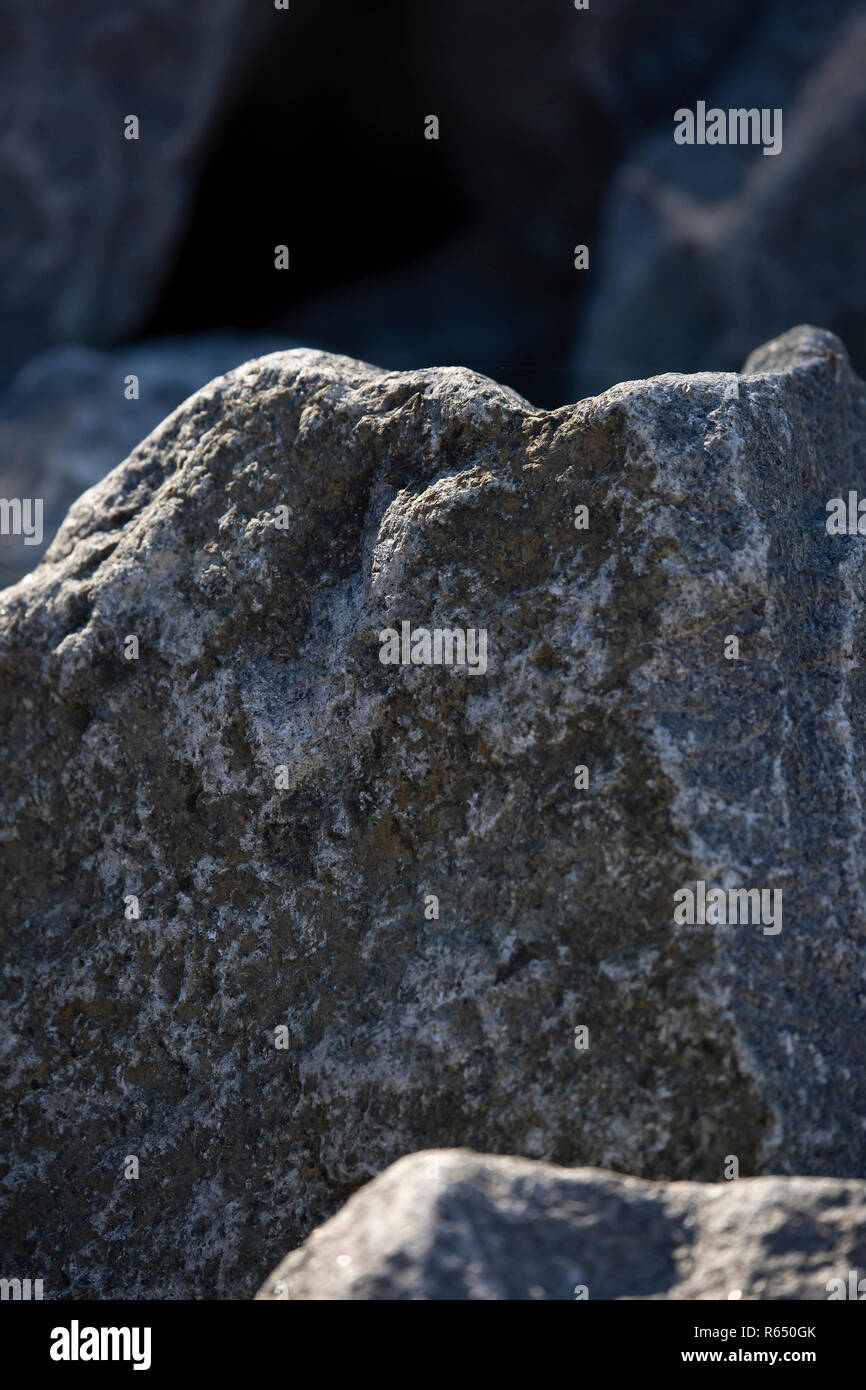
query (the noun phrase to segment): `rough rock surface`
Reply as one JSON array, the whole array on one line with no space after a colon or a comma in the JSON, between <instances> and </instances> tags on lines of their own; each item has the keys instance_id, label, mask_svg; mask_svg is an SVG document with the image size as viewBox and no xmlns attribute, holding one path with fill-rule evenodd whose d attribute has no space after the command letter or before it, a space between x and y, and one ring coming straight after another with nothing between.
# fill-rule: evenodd
<instances>
[{"instance_id":1,"label":"rough rock surface","mask_svg":"<svg viewBox=\"0 0 866 1390\"><path fill-rule=\"evenodd\" d=\"M260 1272L392 1160L421 1148L463 1146L670 1179L719 1180L732 1154L741 1172L865 1177L863 791L862 540L826 534L826 501L866 477L866 396L836 338L803 328L751 361L749 375L659 376L550 413L461 368L395 374L320 353L293 350L242 367L200 391L73 508L43 562L0 602L0 717L3 729L3 1222L9 1266L44 1276L47 1295L244 1296ZM673 893L694 882L784 890L783 928L674 926ZM379 632L400 625L488 630L488 670L381 664ZM574 529L575 506L589 506L589 530ZM724 659L728 636L739 637L740 660ZM577 765L589 767L589 789L574 788Z\"/></svg>"},{"instance_id":2,"label":"rough rock surface","mask_svg":"<svg viewBox=\"0 0 866 1390\"><path fill-rule=\"evenodd\" d=\"M866 1264L866 1182L772 1177L708 1184L652 1183L597 1169L567 1169L526 1159L479 1155L457 1150L435 1150L403 1158L353 1196L342 1210L282 1261L256 1296L262 1300L419 1300L754 1299L820 1300L852 1288L850 1273L862 1280Z\"/></svg>"},{"instance_id":3,"label":"rough rock surface","mask_svg":"<svg viewBox=\"0 0 866 1390\"><path fill-rule=\"evenodd\" d=\"M0 0L0 128L0 173L5 209L0 238L0 305L4 328L0 351L0 382L42 347L71 339L105 344L136 329L149 312L191 203L196 177L217 113L260 34L261 12L239 0L190 0L181 7L168 0L141 0L135 5L22 6L14 0ZM139 117L139 140L125 139L124 120L129 114Z\"/></svg>"},{"instance_id":4,"label":"rough rock surface","mask_svg":"<svg viewBox=\"0 0 866 1390\"><path fill-rule=\"evenodd\" d=\"M0 589L14 583L37 564L74 500L125 459L132 449L195 390L244 361L293 344L264 337L215 333L198 337L148 341L105 353L76 344L45 350L25 365L0 397L0 498L40 498L43 502L43 538L40 545L25 543L23 535L0 535ZM126 382L129 375L138 377L138 399L127 399Z\"/></svg>"}]
</instances>

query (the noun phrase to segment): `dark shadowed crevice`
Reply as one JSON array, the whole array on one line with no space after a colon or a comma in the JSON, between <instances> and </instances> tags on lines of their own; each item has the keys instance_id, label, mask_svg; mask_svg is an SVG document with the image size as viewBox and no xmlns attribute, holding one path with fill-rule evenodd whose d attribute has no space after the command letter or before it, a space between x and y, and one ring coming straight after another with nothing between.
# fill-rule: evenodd
<instances>
[{"instance_id":1,"label":"dark shadowed crevice","mask_svg":"<svg viewBox=\"0 0 866 1390\"><path fill-rule=\"evenodd\" d=\"M299 10L289 21L268 25L259 51L213 143L174 265L144 334L148 336L223 327L247 329L281 328L294 305L319 292L409 262L456 232L464 218L459 196L449 179L440 146L423 138L424 100L405 57L404 20L398 0L331 4L327 24ZM289 246L290 271L275 270L274 246Z\"/></svg>"}]
</instances>

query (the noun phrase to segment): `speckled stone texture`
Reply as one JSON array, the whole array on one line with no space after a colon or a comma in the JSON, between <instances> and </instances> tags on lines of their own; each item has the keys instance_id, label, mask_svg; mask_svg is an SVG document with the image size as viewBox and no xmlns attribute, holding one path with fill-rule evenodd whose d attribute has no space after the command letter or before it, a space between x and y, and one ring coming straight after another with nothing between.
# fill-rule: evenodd
<instances>
[{"instance_id":1,"label":"speckled stone texture","mask_svg":"<svg viewBox=\"0 0 866 1390\"><path fill-rule=\"evenodd\" d=\"M295 344L257 335L215 333L130 344L109 353L74 344L45 350L29 361L0 396L0 498L42 498L44 535L40 546L19 535L0 533L0 589L17 582L36 565L77 497L104 477L182 401L213 378L254 357ZM128 399L129 375L138 377L138 399Z\"/></svg>"},{"instance_id":2,"label":"speckled stone texture","mask_svg":"<svg viewBox=\"0 0 866 1390\"><path fill-rule=\"evenodd\" d=\"M837 338L802 328L750 363L749 374L664 375L549 413L461 368L390 374L348 359L298 349L249 363L198 392L72 509L46 557L0 604L0 699L4 737L2 822L4 1143L2 1224L7 1267L44 1278L46 1296L246 1297L266 1270L391 1161L421 1148L462 1146L673 1180L720 1180L731 1154L742 1172L866 1177L864 825L863 540L826 534L826 500L866 480L866 397ZM674 926L673 893L693 883L783 889L784 928ZM381 664L379 632L399 624L488 630L488 671ZM727 636L739 637L740 660L724 659ZM589 530L573 526L578 505L589 506ZM124 659L128 636L139 638L139 660ZM126 1157L138 1157L140 1177L124 1178ZM574 787L577 765L589 768L589 788Z\"/></svg>"},{"instance_id":3,"label":"speckled stone texture","mask_svg":"<svg viewBox=\"0 0 866 1390\"><path fill-rule=\"evenodd\" d=\"M256 1296L263 1301L322 1300L410 1300L777 1299L805 1301L848 1298L866 1271L866 1182L769 1177L717 1183L652 1183L597 1169L567 1169L526 1159L478 1155L458 1150L434 1150L403 1158L353 1196L346 1206L277 1267Z\"/></svg>"}]
</instances>

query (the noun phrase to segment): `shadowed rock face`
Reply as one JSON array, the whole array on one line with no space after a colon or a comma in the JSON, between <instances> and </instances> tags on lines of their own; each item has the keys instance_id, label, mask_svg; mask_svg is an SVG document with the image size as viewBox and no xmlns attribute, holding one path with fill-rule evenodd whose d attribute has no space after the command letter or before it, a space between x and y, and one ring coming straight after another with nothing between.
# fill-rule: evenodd
<instances>
[{"instance_id":1,"label":"shadowed rock face","mask_svg":"<svg viewBox=\"0 0 866 1390\"><path fill-rule=\"evenodd\" d=\"M655 1184L600 1170L569 1170L529 1160L440 1150L404 1157L350 1199L346 1206L279 1265L256 1296L262 1300L440 1300L705 1299L762 1299L817 1300L848 1297L866 1265L866 1183L800 1178L762 1178L715 1184Z\"/></svg>"},{"instance_id":2,"label":"shadowed rock face","mask_svg":"<svg viewBox=\"0 0 866 1390\"><path fill-rule=\"evenodd\" d=\"M742 1172L866 1176L863 846L862 541L826 534L826 502L866 478L866 399L837 338L802 328L755 357L747 375L660 376L548 414L462 368L395 374L312 351L278 353L233 371L196 394L72 509L44 561L0 603L0 699L5 745L2 835L5 1106L17 1106L3 1188L8 1265L39 1268L48 1295L244 1296L260 1271L396 1157L421 1147L462 1145L669 1179L719 1179L731 1154ZM674 926L674 892L701 879L711 886L783 890L783 930L767 936L760 926ZM487 670L381 663L380 632L410 627L487 630ZM578 505L589 507L589 530L574 529ZM723 656L730 635L739 637L740 660ZM140 1162L138 1180L123 1177L128 1155Z\"/></svg>"},{"instance_id":3,"label":"shadowed rock face","mask_svg":"<svg viewBox=\"0 0 866 1390\"><path fill-rule=\"evenodd\" d=\"M834 0L825 6L804 7L794 23L788 3L771 5L732 69L717 73L710 90L701 89L709 107L752 106L743 94L761 92L757 105L784 111L784 141L781 156L767 158L745 145L682 148L672 139L674 101L662 124L639 141L610 183L598 242L597 277L577 337L572 381L575 394L601 390L626 377L674 369L685 371L738 364L757 341L782 331L797 313L842 332L855 363L866 361L866 285L862 249L866 232L866 205L863 198L866 103L862 75L866 54L866 14Z\"/></svg>"},{"instance_id":4,"label":"shadowed rock face","mask_svg":"<svg viewBox=\"0 0 866 1390\"><path fill-rule=\"evenodd\" d=\"M195 181L218 114L261 33L262 18L240 0L194 0L182 6L151 0L127 7L96 4L24 8L11 0L0 0L0 27L3 33L0 164L6 214L0 234L0 300L4 329L0 350L0 382L44 345L76 339L106 344L138 327L148 315L171 260L193 197ZM126 116L139 117L139 140L125 139Z\"/></svg>"}]
</instances>

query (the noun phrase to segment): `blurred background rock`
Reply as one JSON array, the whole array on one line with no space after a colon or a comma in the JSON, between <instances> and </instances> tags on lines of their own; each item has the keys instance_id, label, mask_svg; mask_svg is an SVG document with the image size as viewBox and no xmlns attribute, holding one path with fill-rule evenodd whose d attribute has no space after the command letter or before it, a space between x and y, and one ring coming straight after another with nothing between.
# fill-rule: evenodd
<instances>
[{"instance_id":1,"label":"blurred background rock","mask_svg":"<svg viewBox=\"0 0 866 1390\"><path fill-rule=\"evenodd\" d=\"M140 0L27 6L0 0L0 177L4 211L0 238L0 495L44 497L47 540L75 496L116 464L165 414L210 377L259 352L304 342L394 368L462 364L493 376L541 406L555 406L623 380L669 370L737 369L753 347L799 322L813 321L842 335L858 371L866 369L866 6L853 0L733 0L705 8L686 0L595 0L582 12L568 0L294 0L282 11L266 0ZM766 159L758 146L681 147L673 142L673 111L701 100L718 106L783 107L783 153ZM0 583L12 582L36 561L41 550L3 536ZM140 399L125 400L124 379L140 374ZM573 268L577 244L589 246L589 270ZM276 245L289 246L290 269L274 268ZM124 139L126 116L139 117L139 140ZM425 139L426 116L439 117L439 140Z\"/></svg>"}]
</instances>

